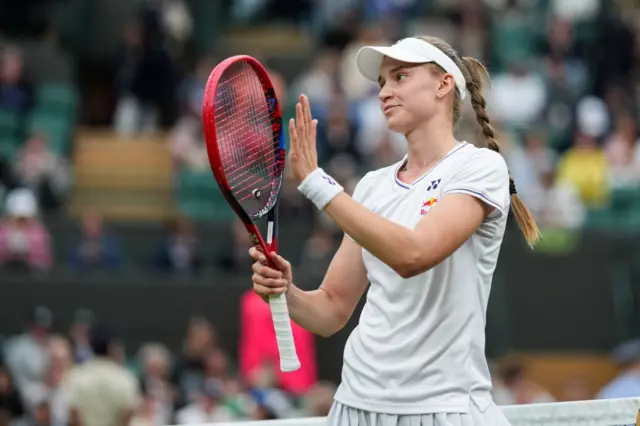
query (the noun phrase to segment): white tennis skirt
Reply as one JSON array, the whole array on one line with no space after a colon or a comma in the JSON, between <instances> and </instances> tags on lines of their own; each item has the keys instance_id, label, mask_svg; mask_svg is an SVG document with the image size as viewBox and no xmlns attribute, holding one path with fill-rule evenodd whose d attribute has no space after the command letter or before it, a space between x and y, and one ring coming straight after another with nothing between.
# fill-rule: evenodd
<instances>
[{"instance_id":1,"label":"white tennis skirt","mask_svg":"<svg viewBox=\"0 0 640 426\"><path fill-rule=\"evenodd\" d=\"M327 419L327 426L510 426L509 422L500 409L493 403L483 412L475 404L471 403L469 413L440 413L416 415L396 415L370 412L350 407L334 401Z\"/></svg>"}]
</instances>

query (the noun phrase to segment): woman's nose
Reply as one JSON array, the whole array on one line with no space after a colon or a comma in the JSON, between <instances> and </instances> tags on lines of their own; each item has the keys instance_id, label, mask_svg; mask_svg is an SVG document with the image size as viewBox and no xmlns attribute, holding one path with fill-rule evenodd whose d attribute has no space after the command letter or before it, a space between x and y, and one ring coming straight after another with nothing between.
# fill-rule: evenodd
<instances>
[{"instance_id":1,"label":"woman's nose","mask_svg":"<svg viewBox=\"0 0 640 426\"><path fill-rule=\"evenodd\" d=\"M384 103L386 101L391 97L391 90L388 89L387 86L383 86L380 90L378 96L380 101Z\"/></svg>"}]
</instances>

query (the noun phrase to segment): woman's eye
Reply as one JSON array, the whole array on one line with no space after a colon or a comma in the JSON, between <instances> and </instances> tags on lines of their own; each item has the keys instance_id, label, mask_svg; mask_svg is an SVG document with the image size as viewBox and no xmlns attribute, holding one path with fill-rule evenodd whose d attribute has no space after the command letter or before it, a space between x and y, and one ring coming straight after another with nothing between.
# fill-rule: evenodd
<instances>
[{"instance_id":1,"label":"woman's eye","mask_svg":"<svg viewBox=\"0 0 640 426\"><path fill-rule=\"evenodd\" d=\"M398 75L397 73L396 79L397 81L401 81L405 79L407 76L407 74L403 73L399 73Z\"/></svg>"}]
</instances>

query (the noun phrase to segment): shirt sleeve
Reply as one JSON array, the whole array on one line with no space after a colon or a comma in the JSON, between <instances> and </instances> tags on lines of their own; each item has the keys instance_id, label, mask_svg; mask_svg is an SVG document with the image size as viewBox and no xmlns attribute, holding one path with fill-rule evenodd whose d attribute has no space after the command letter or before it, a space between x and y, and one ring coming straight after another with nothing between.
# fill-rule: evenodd
<instances>
[{"instance_id":1,"label":"shirt sleeve","mask_svg":"<svg viewBox=\"0 0 640 426\"><path fill-rule=\"evenodd\" d=\"M354 189L352 196L352 198L361 204L364 204L370 189L371 173L366 173L360 180Z\"/></svg>"},{"instance_id":2,"label":"shirt sleeve","mask_svg":"<svg viewBox=\"0 0 640 426\"><path fill-rule=\"evenodd\" d=\"M366 200L371 188L371 171L362 177L354 189L352 196L353 199L366 207ZM349 235L345 233L348 238L355 242Z\"/></svg>"},{"instance_id":3,"label":"shirt sleeve","mask_svg":"<svg viewBox=\"0 0 640 426\"><path fill-rule=\"evenodd\" d=\"M494 209L487 219L496 219L508 212L510 200L509 187L509 172L505 161L500 154L488 149L479 149L466 163L461 166L445 184L443 195L450 193L462 193L476 197Z\"/></svg>"}]
</instances>

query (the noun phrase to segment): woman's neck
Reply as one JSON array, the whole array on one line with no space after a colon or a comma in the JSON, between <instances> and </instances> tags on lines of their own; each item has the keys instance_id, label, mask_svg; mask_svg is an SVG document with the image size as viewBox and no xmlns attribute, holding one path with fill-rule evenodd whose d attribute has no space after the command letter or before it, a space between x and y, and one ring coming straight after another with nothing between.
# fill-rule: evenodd
<instances>
[{"instance_id":1,"label":"woman's neck","mask_svg":"<svg viewBox=\"0 0 640 426\"><path fill-rule=\"evenodd\" d=\"M425 170L430 168L439 161L449 152L453 149L458 142L455 139L451 125L448 121L446 122L430 122L414 130L406 135L408 146L408 154L404 169L409 171L414 170Z\"/></svg>"}]
</instances>

